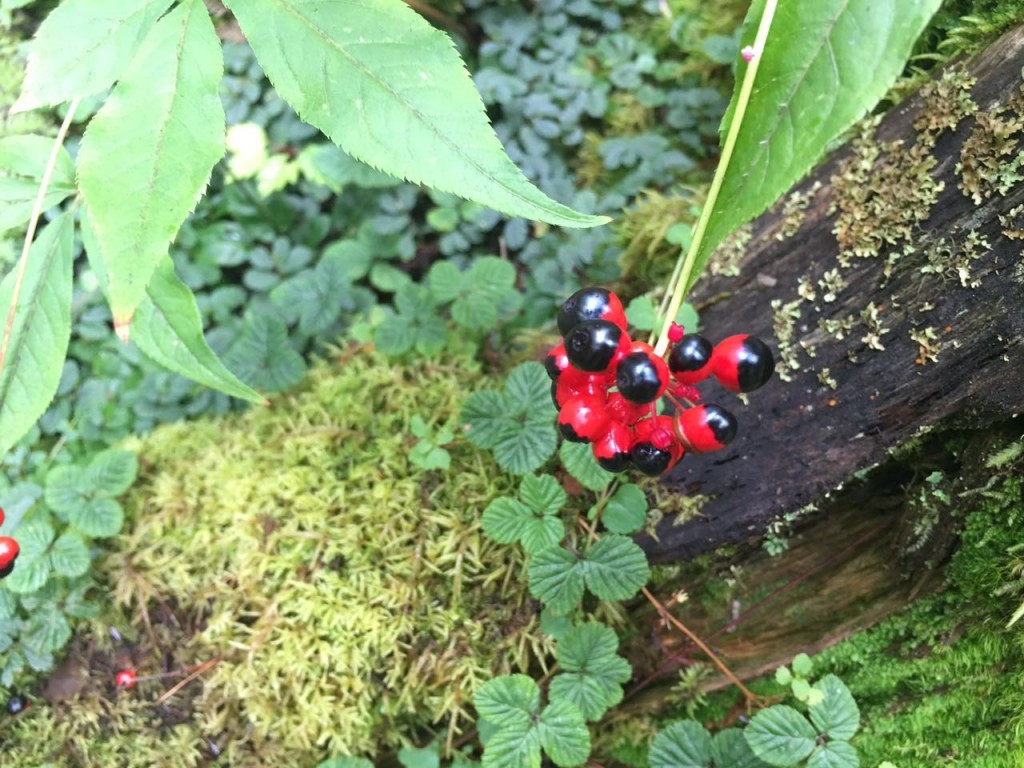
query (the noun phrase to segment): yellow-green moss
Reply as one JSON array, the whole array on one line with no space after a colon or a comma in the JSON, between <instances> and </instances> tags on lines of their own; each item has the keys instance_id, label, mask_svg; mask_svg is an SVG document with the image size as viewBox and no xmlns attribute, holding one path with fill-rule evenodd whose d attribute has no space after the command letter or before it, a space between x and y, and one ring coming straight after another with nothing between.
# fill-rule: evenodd
<instances>
[{"instance_id":1,"label":"yellow-green moss","mask_svg":"<svg viewBox=\"0 0 1024 768\"><path fill-rule=\"evenodd\" d=\"M525 589L525 575L511 548L491 544L480 531L479 514L495 496L513 492L516 484L482 453L462 440L451 446L452 471L442 474L418 469L406 458L414 441L407 426L415 413L436 424L455 420L463 397L483 379L476 365L469 362L395 364L362 349L350 349L313 369L303 390L236 417L167 426L136 442L144 472L126 502L127 528L103 567L115 597L134 611L138 628L153 624L162 607L169 606L182 626L199 629L173 649L178 663L193 664L220 656L221 662L206 674L189 723L192 744L202 746L206 735L219 737L232 765L310 765L330 753L380 754L404 741L457 732L469 723L465 715L475 686L496 674L525 668L548 650L536 631L537 615ZM111 744L87 742L92 755L150 738L137 718L116 720L77 703L67 716L78 719L90 711L100 725L87 733L109 732ZM51 732L66 740L65 719L35 715L15 742L21 750ZM129 765L93 756L84 765ZM158 658L140 664L139 673L158 670ZM171 753L147 765L175 764Z\"/></svg>"}]
</instances>

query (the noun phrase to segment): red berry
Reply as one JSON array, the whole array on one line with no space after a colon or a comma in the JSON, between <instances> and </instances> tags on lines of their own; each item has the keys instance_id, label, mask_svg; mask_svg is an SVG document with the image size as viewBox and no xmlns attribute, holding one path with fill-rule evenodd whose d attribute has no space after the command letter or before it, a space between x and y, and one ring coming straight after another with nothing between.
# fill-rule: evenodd
<instances>
[{"instance_id":1,"label":"red berry","mask_svg":"<svg viewBox=\"0 0 1024 768\"><path fill-rule=\"evenodd\" d=\"M673 321L670 325L668 333L668 338L669 342L674 344L680 341L685 334L684 327Z\"/></svg>"},{"instance_id":2,"label":"red berry","mask_svg":"<svg viewBox=\"0 0 1024 768\"><path fill-rule=\"evenodd\" d=\"M625 470L630 464L630 453L633 442L633 433L630 428L616 421L610 421L606 433L595 441L592 447L593 453L599 465L607 471L618 472Z\"/></svg>"},{"instance_id":3,"label":"red berry","mask_svg":"<svg viewBox=\"0 0 1024 768\"><path fill-rule=\"evenodd\" d=\"M629 401L640 404L651 403L663 395L669 383L669 370L663 359L655 354L651 346L643 342L633 342L628 353L618 364L616 371L616 383L620 393Z\"/></svg>"},{"instance_id":4,"label":"red berry","mask_svg":"<svg viewBox=\"0 0 1024 768\"><path fill-rule=\"evenodd\" d=\"M630 402L620 392L614 392L608 395L606 407L611 419L625 426L631 426L646 415L650 410L649 406Z\"/></svg>"},{"instance_id":5,"label":"red berry","mask_svg":"<svg viewBox=\"0 0 1024 768\"><path fill-rule=\"evenodd\" d=\"M687 449L699 453L711 452L722 449L732 441L737 431L737 423L734 416L723 408L714 404L708 404L685 410L674 417L675 436Z\"/></svg>"},{"instance_id":6,"label":"red berry","mask_svg":"<svg viewBox=\"0 0 1024 768\"><path fill-rule=\"evenodd\" d=\"M549 378L556 382L560 383L565 380L573 384L578 384L587 380L588 374L573 367L566 353L564 344L560 344L550 350L545 358L544 365Z\"/></svg>"},{"instance_id":7,"label":"red berry","mask_svg":"<svg viewBox=\"0 0 1024 768\"><path fill-rule=\"evenodd\" d=\"M770 348L758 338L743 334L730 336L715 346L712 357L711 365L714 376L723 386L734 392L749 392L757 389L766 383L774 372L775 362Z\"/></svg>"},{"instance_id":8,"label":"red berry","mask_svg":"<svg viewBox=\"0 0 1024 768\"><path fill-rule=\"evenodd\" d=\"M130 669L125 669L118 672L115 676L115 682L118 688L131 688L135 686L137 681L136 673Z\"/></svg>"},{"instance_id":9,"label":"red berry","mask_svg":"<svg viewBox=\"0 0 1024 768\"><path fill-rule=\"evenodd\" d=\"M563 377L557 382L553 382L552 396L557 408L561 409L570 398L586 395L600 398L603 403L607 396L607 384L599 378L587 375L573 369L574 374L578 374L580 378L567 376Z\"/></svg>"},{"instance_id":10,"label":"red berry","mask_svg":"<svg viewBox=\"0 0 1024 768\"><path fill-rule=\"evenodd\" d=\"M574 367L582 371L597 373L608 371L628 351L630 340L626 332L611 322L604 320L587 320L576 325L566 337L565 344L568 359Z\"/></svg>"},{"instance_id":11,"label":"red berry","mask_svg":"<svg viewBox=\"0 0 1024 768\"><path fill-rule=\"evenodd\" d=\"M687 385L697 383L706 379L711 375L713 350L711 343L701 336L693 333L682 337L670 350L668 361L668 366L677 383Z\"/></svg>"},{"instance_id":12,"label":"red berry","mask_svg":"<svg viewBox=\"0 0 1024 768\"><path fill-rule=\"evenodd\" d=\"M579 395L569 399L561 409L558 416L559 430L565 439L574 442L590 442L603 435L609 424L610 418L604 403L604 399L593 395Z\"/></svg>"},{"instance_id":13,"label":"red berry","mask_svg":"<svg viewBox=\"0 0 1024 768\"><path fill-rule=\"evenodd\" d=\"M12 572L14 564L20 550L19 546L16 540L7 536L0 536L0 578L4 578Z\"/></svg>"},{"instance_id":14,"label":"red berry","mask_svg":"<svg viewBox=\"0 0 1024 768\"><path fill-rule=\"evenodd\" d=\"M567 337L574 327L580 323L589 320L607 320L625 331L627 327L627 321L621 302L615 294L605 289L597 287L588 287L577 291L564 302L558 314L558 327L563 337Z\"/></svg>"},{"instance_id":15,"label":"red berry","mask_svg":"<svg viewBox=\"0 0 1024 768\"><path fill-rule=\"evenodd\" d=\"M4 511L1 507L0 509L0 525L1 527L4 523L5 519L5 515Z\"/></svg>"},{"instance_id":16,"label":"red berry","mask_svg":"<svg viewBox=\"0 0 1024 768\"><path fill-rule=\"evenodd\" d=\"M658 476L663 474L680 460L684 452L683 447L675 437L672 416L658 416L638 422L635 429L635 442L631 452L631 458L634 466L640 471L650 476Z\"/></svg>"}]
</instances>

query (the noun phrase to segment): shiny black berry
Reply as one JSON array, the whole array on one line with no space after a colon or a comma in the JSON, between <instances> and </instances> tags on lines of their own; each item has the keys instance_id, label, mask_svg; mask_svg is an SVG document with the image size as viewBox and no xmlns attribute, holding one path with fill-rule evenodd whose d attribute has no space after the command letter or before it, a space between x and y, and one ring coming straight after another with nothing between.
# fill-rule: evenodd
<instances>
[{"instance_id":1,"label":"shiny black berry","mask_svg":"<svg viewBox=\"0 0 1024 768\"><path fill-rule=\"evenodd\" d=\"M589 320L577 324L565 338L565 346L568 359L575 368L588 372L598 372L605 371L613 361L625 336L624 332L612 322L604 320Z\"/></svg>"},{"instance_id":2,"label":"shiny black berry","mask_svg":"<svg viewBox=\"0 0 1024 768\"><path fill-rule=\"evenodd\" d=\"M660 476L667 470L672 460L672 453L667 450L660 450L651 443L646 441L635 444L630 454L633 465L642 473L651 476Z\"/></svg>"},{"instance_id":3,"label":"shiny black berry","mask_svg":"<svg viewBox=\"0 0 1024 768\"><path fill-rule=\"evenodd\" d=\"M737 423L735 417L725 409L715 404L705 404L686 410L675 416L676 432L681 442L688 448L698 453L703 453L721 450L735 438L737 431Z\"/></svg>"},{"instance_id":4,"label":"shiny black berry","mask_svg":"<svg viewBox=\"0 0 1024 768\"><path fill-rule=\"evenodd\" d=\"M622 396L633 403L642 404L652 402L663 394L668 385L669 373L664 360L648 351L633 351L618 363L616 371L616 384Z\"/></svg>"},{"instance_id":5,"label":"shiny black berry","mask_svg":"<svg viewBox=\"0 0 1024 768\"><path fill-rule=\"evenodd\" d=\"M18 694L13 694L7 702L6 709L7 713L11 715L18 715L28 707L28 703L26 699Z\"/></svg>"},{"instance_id":6,"label":"shiny black berry","mask_svg":"<svg viewBox=\"0 0 1024 768\"><path fill-rule=\"evenodd\" d=\"M597 287L588 287L577 291L564 302L558 314L557 323L562 336L566 337L576 325L584 321L602 319L611 322L622 329L626 330L626 317L621 302L615 294L605 289Z\"/></svg>"},{"instance_id":7,"label":"shiny black berry","mask_svg":"<svg viewBox=\"0 0 1024 768\"><path fill-rule=\"evenodd\" d=\"M704 380L711 374L711 362L714 348L708 340L696 334L689 334L684 336L671 348L668 359L668 367L679 384L694 384Z\"/></svg>"},{"instance_id":8,"label":"shiny black berry","mask_svg":"<svg viewBox=\"0 0 1024 768\"><path fill-rule=\"evenodd\" d=\"M758 338L743 334L730 336L715 346L712 358L712 368L715 378L724 386L734 392L748 392L758 389L768 381L774 372L775 362L770 348Z\"/></svg>"}]
</instances>

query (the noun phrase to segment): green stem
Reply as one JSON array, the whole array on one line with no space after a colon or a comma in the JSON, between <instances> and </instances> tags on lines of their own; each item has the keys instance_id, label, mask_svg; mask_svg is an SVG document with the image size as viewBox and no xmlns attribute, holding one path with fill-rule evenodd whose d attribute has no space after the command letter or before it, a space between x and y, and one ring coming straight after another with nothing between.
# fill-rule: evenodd
<instances>
[{"instance_id":1,"label":"green stem","mask_svg":"<svg viewBox=\"0 0 1024 768\"><path fill-rule=\"evenodd\" d=\"M753 87L765 44L776 8L777 0L766 0L764 10L753 45L754 56L748 66L738 94L733 118L724 142L720 159L690 245L670 283L668 292L672 295L664 318L662 330L655 346L655 353L662 356L667 348L669 330L692 281L694 268L701 249L711 214L715 208L724 178L727 171Z\"/></svg>"},{"instance_id":2,"label":"green stem","mask_svg":"<svg viewBox=\"0 0 1024 768\"><path fill-rule=\"evenodd\" d=\"M0 372L2 372L9 348L14 323L19 303L22 286L31 247L43 208L45 197L56 166L60 151L79 103L81 99L75 98L70 102L63 122L54 141L48 161L41 179L39 188L30 217L19 261L2 339L0 343Z\"/></svg>"}]
</instances>

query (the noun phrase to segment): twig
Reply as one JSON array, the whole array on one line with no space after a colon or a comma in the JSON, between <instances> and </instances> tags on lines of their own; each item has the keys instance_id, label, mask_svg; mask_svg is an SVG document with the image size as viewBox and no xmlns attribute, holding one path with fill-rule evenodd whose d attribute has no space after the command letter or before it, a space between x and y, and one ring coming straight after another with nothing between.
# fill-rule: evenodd
<instances>
[{"instance_id":1,"label":"twig","mask_svg":"<svg viewBox=\"0 0 1024 768\"><path fill-rule=\"evenodd\" d=\"M56 137L46 166L40 181L40 185L30 217L19 261L11 298L11 305L6 319L6 323L0 350L0 373L2 373L9 348L11 336L29 255L43 207L44 200L65 138L80 100L76 97L70 103L65 117Z\"/></svg>"},{"instance_id":2,"label":"twig","mask_svg":"<svg viewBox=\"0 0 1024 768\"><path fill-rule=\"evenodd\" d=\"M217 657L197 666L193 672L159 697L154 703L161 704L167 700L184 687L208 669L219 663L220 657Z\"/></svg>"}]
</instances>

